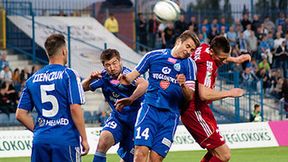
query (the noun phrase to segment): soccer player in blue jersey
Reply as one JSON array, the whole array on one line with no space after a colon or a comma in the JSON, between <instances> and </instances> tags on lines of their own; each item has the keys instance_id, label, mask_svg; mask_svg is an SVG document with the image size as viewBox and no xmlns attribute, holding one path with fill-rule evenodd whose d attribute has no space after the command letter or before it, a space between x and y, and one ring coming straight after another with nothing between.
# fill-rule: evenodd
<instances>
[{"instance_id":1,"label":"soccer player in blue jersey","mask_svg":"<svg viewBox=\"0 0 288 162\"><path fill-rule=\"evenodd\" d=\"M118 81L117 79L120 74L126 74L132 71L127 68L122 66L120 55L118 51L114 49L106 49L101 54L100 59L105 69L101 72L96 71L91 74L89 78L85 79L82 83L84 91L90 90L94 91L98 88L102 88L102 92L106 100L109 104L112 109L111 115L107 120L105 125L101 132L97 148L95 153L93 162L106 162L106 153L110 147L120 142L120 145L118 150L118 154L121 158L121 161L129 162L133 162L134 146L133 138L134 132L134 126L136 119L137 113L141 105L140 105L143 99L142 95L145 93L148 86L148 82L142 78L137 78L133 83L128 85L127 82Z\"/></svg>"},{"instance_id":2,"label":"soccer player in blue jersey","mask_svg":"<svg viewBox=\"0 0 288 162\"><path fill-rule=\"evenodd\" d=\"M89 147L85 130L85 126L83 117L83 113L80 105L84 103L83 89L78 74L73 70L64 66L67 62L67 49L64 35L58 34L52 34L45 42L46 52L49 58L49 64L41 69L28 79L22 93L16 113L16 118L28 129L34 133L31 160L33 162L75 162L81 160L80 139L81 136L81 142L83 154L81 155L85 155L89 152ZM35 124L29 113L35 107L38 114Z\"/></svg>"},{"instance_id":3,"label":"soccer player in blue jersey","mask_svg":"<svg viewBox=\"0 0 288 162\"><path fill-rule=\"evenodd\" d=\"M196 65L194 61L189 57L191 52L193 52L200 44L198 39L191 31L184 31L177 39L173 49L167 49L157 50L147 53L132 72L128 74L119 76L119 79L126 80L127 82L131 82L141 74L143 74L147 71L149 71L149 85L144 102L138 114L134 133L135 149L134 162L146 162L150 151L150 160L154 162L158 162L163 160L167 154L173 141L173 137L179 120L179 107L188 100L192 100L195 87Z\"/></svg>"}]
</instances>

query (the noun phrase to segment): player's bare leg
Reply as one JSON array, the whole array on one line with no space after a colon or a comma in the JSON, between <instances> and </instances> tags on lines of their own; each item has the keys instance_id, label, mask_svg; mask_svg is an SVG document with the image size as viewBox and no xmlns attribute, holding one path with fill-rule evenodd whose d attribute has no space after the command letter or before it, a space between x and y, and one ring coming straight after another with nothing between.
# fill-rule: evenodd
<instances>
[{"instance_id":1,"label":"player's bare leg","mask_svg":"<svg viewBox=\"0 0 288 162\"><path fill-rule=\"evenodd\" d=\"M208 151L214 156L212 157L216 157L223 162L227 162L229 161L231 157L231 153L229 148L227 144L224 144L214 149Z\"/></svg>"},{"instance_id":2,"label":"player's bare leg","mask_svg":"<svg viewBox=\"0 0 288 162\"><path fill-rule=\"evenodd\" d=\"M146 162L148 159L149 152L149 148L145 146L135 146L134 161L135 162Z\"/></svg>"},{"instance_id":3,"label":"player's bare leg","mask_svg":"<svg viewBox=\"0 0 288 162\"><path fill-rule=\"evenodd\" d=\"M164 158L157 153L153 151L151 151L150 154L150 161L148 162L162 162Z\"/></svg>"},{"instance_id":4,"label":"player's bare leg","mask_svg":"<svg viewBox=\"0 0 288 162\"><path fill-rule=\"evenodd\" d=\"M93 162L106 162L106 153L114 144L115 143L114 138L111 132L107 131L105 131L105 130L101 132L99 140L96 151L96 153L95 153Z\"/></svg>"},{"instance_id":5,"label":"player's bare leg","mask_svg":"<svg viewBox=\"0 0 288 162\"><path fill-rule=\"evenodd\" d=\"M101 132L98 144L96 151L103 152L101 153L106 153L110 147L112 147L114 144L115 143L114 138L111 132L107 131L105 131L105 130Z\"/></svg>"}]
</instances>

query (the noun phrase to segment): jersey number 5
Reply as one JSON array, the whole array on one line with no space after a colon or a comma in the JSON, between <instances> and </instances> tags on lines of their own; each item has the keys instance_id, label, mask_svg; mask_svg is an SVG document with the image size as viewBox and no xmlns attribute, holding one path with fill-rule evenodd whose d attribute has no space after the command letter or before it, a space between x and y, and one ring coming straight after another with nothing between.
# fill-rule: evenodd
<instances>
[{"instance_id":1,"label":"jersey number 5","mask_svg":"<svg viewBox=\"0 0 288 162\"><path fill-rule=\"evenodd\" d=\"M59 109L59 105L56 97L52 95L48 95L47 93L48 91L52 91L55 90L55 84L50 84L52 85L40 85L41 97L41 102L43 103L50 102L52 105L52 109L50 110L46 110L44 107L42 110L42 115L45 117L53 117L57 114Z\"/></svg>"}]
</instances>

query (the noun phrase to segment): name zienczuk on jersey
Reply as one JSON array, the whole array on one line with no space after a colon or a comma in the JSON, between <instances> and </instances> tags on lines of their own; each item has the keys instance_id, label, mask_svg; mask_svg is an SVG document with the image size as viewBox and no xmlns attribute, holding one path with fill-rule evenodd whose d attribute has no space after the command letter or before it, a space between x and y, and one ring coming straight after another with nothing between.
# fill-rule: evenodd
<instances>
[{"instance_id":1,"label":"name zienczuk on jersey","mask_svg":"<svg viewBox=\"0 0 288 162\"><path fill-rule=\"evenodd\" d=\"M54 71L50 73L40 73L35 75L33 81L33 83L38 82L45 82L54 80L58 79L62 79L63 77L63 75L64 71Z\"/></svg>"}]
</instances>

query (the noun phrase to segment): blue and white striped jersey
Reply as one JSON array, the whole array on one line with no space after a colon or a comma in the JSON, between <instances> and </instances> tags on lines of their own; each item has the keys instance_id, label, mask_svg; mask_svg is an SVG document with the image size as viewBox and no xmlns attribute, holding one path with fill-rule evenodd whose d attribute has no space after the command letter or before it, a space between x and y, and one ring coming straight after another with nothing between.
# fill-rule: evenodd
<instances>
[{"instance_id":1,"label":"blue and white striped jersey","mask_svg":"<svg viewBox=\"0 0 288 162\"><path fill-rule=\"evenodd\" d=\"M171 49L163 49L159 50L152 51L146 54L138 64L135 69L141 74L143 74L147 71L149 71L149 86L147 92L145 96L145 102L150 105L151 105L160 109L165 109L179 114L179 106L186 101L183 95L182 90L176 79L178 74L184 74L186 78L186 83L192 82L196 80L196 72L197 68L195 62L190 58L182 59L176 58L171 55Z\"/></svg>"}]
</instances>

